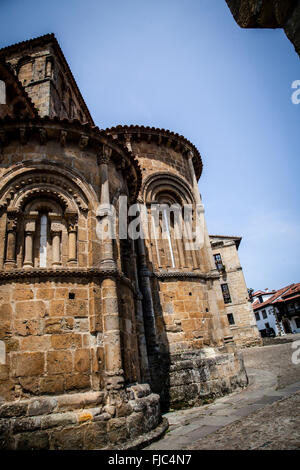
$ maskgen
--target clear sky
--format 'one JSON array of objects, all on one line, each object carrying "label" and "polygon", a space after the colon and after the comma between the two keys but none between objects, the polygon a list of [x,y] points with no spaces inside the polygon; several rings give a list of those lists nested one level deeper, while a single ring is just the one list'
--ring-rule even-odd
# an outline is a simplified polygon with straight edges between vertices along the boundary
[{"label": "clear sky", "polygon": [[199,185],[205,207],[209,232],[213,234],[239,235],[243,237],[240,249],[240,257],[248,287],[259,288],[278,288],[290,283],[300,281],[299,269],[300,255],[299,185],[300,177],[299,140],[300,105],[291,104],[292,82],[300,78],[299,58],[282,30],[242,30],[235,23],[224,0],[0,0],[0,47],[52,32],[58,39],[93,117],[98,127],[105,128],[120,124],[137,124],[169,129],[183,135],[194,143],[202,155],[204,169]]}]

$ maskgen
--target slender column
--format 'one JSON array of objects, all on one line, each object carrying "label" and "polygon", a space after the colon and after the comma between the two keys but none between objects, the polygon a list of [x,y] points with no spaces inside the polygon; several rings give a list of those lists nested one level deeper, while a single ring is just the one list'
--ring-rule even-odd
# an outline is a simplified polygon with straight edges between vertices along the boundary
[{"label": "slender column", "polygon": [[[106,387],[108,390],[121,389],[124,385],[124,372],[122,368],[121,342],[117,284],[115,277],[108,275],[108,277],[103,279],[102,284],[102,303],[103,325],[103,340],[105,356],[105,375]],[[98,158],[101,180],[101,195],[100,199],[101,205],[97,213],[100,224],[100,232],[102,236],[102,250],[100,266],[104,271],[107,270],[114,272],[118,271],[113,255],[113,242],[110,223],[111,221],[109,188],[108,165],[111,155],[112,149],[104,145],[102,151]],[[104,228],[108,229],[104,234]]]},{"label": "slender column", "polygon": [[178,224],[178,222],[175,217],[174,226],[174,232],[176,243],[179,259],[180,266],[181,268],[185,267],[185,260],[183,246],[183,238],[181,237],[179,237],[180,232]]},{"label": "slender column", "polygon": [[68,263],[73,264],[77,262],[77,224],[78,218],[77,214],[69,214],[67,215],[68,227]]},{"label": "slender column", "polygon": [[100,224],[100,231],[102,238],[102,253],[100,266],[104,268],[109,268],[116,269],[116,264],[113,257],[112,221],[112,217],[110,205],[109,187],[108,166],[112,151],[112,150],[104,144],[102,154],[98,158],[99,170],[100,168],[101,184],[100,209],[97,213]]},{"label": "slender column", "polygon": [[132,247],[133,265],[136,293],[135,303],[136,309],[136,315],[138,335],[140,354],[140,364],[142,379],[143,382],[148,383],[150,382],[149,362],[148,361],[147,347],[145,335],[145,331],[143,313],[143,297],[139,285],[137,266],[137,258],[134,241],[132,241]]},{"label": "slender column", "polygon": [[61,265],[61,255],[60,250],[61,236],[61,232],[57,231],[58,232],[53,232],[52,230],[52,266]]},{"label": "slender column", "polygon": [[25,254],[23,267],[33,267],[33,238],[34,232],[30,231],[25,231]]},{"label": "slender column", "polygon": [[24,268],[28,268],[33,267],[33,254],[34,236],[36,229],[36,221],[38,214],[38,212],[33,212],[26,215],[25,224],[25,232],[24,230],[25,235],[24,254],[24,261],[23,266]]},{"label": "slender column", "polygon": [[[154,357],[157,357],[159,350],[157,339],[155,316],[152,294],[151,284],[150,279],[150,273],[148,269],[146,257],[145,244],[144,239],[140,238],[138,240],[139,268],[139,272],[140,286],[143,296],[144,317],[146,337],[147,347],[149,360],[153,361]],[[143,227],[145,222],[142,220]]]},{"label": "slender column", "polygon": [[189,151],[188,158],[188,162],[190,170],[192,180],[193,190],[196,202],[197,216],[202,218],[201,222],[200,229],[203,233],[199,235],[204,238],[200,241],[200,245],[199,249],[202,249],[203,244],[207,247],[208,251],[206,256],[209,267],[209,270],[214,270],[216,269],[211,249],[206,223],[204,216],[204,210],[203,205],[199,191],[196,177],[193,162],[193,153]]},{"label": "slender column", "polygon": [[8,212],[7,217],[7,233],[6,252],[5,265],[8,266],[12,267],[16,267],[16,241],[17,227],[18,221],[16,212]]}]

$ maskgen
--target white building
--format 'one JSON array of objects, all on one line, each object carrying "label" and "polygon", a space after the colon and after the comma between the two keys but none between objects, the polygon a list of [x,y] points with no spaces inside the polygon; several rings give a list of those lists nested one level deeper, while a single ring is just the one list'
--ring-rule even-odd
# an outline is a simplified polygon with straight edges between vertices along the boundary
[{"label": "white building", "polygon": [[257,326],[262,336],[266,336],[266,330],[269,328],[274,330],[276,336],[281,336],[289,333],[300,332],[300,284],[292,284],[276,291],[270,291],[267,289],[264,291],[258,291],[252,294],[252,305],[256,319]]}]

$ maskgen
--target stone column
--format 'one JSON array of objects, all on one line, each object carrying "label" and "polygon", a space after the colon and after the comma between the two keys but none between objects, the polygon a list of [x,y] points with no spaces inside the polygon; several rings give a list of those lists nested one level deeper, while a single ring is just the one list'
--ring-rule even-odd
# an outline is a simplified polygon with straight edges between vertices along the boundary
[{"label": "stone column", "polygon": [[71,264],[76,264],[77,262],[77,226],[78,218],[77,214],[67,214],[68,230],[68,263]]},{"label": "stone column", "polygon": [[[186,264],[185,259],[183,247],[183,235],[179,225],[181,222],[181,227],[182,225],[182,218],[180,218],[179,222],[175,217],[174,226],[174,234],[176,242],[177,249],[179,260],[179,266],[180,268],[184,268]],[[182,234],[181,238],[180,234]]]},{"label": "stone column", "polygon": [[146,339],[145,334],[145,330],[143,312],[143,297],[139,285],[137,266],[137,258],[134,241],[132,241],[133,266],[136,291],[135,304],[136,312],[136,316],[138,335],[140,354],[140,364],[142,379],[142,381],[146,383],[150,383],[151,378],[150,377],[148,357]]},{"label": "stone column", "polygon": [[[140,238],[137,241],[138,250],[139,270],[138,272],[139,276],[139,283],[143,298],[143,303],[144,325],[147,348],[149,365],[150,366],[151,380],[152,386],[156,379],[155,375],[159,366],[159,360],[160,354],[157,339],[155,316],[150,278],[151,274],[148,269],[146,257],[145,243],[144,239]],[[143,230],[147,233],[145,228],[146,221],[142,220]]]},{"label": "stone column", "polygon": [[216,269],[213,257],[211,250],[211,247],[209,238],[205,219],[203,214],[204,210],[203,205],[199,191],[195,172],[193,162],[193,153],[189,151],[188,158],[188,162],[190,170],[190,174],[192,179],[192,183],[194,195],[196,203],[196,209],[199,215],[202,211],[203,223],[203,227],[200,228],[204,231],[200,234],[203,238],[202,243],[207,247],[208,251],[206,255],[209,270],[213,271]]},{"label": "stone column", "polygon": [[13,268],[16,267],[16,240],[18,220],[18,215],[15,211],[11,211],[7,213],[7,225],[6,229],[7,233],[6,242],[6,249],[5,266]]},{"label": "stone column", "polygon": [[109,186],[108,165],[111,155],[112,149],[105,145],[103,145],[102,153],[98,157],[98,162],[100,171],[101,183],[100,208],[97,213],[99,219],[100,227],[99,233],[101,233],[102,239],[102,253],[100,266],[104,268],[115,269],[116,265],[113,255],[112,222],[112,216],[110,204]]},{"label": "stone column", "polygon": [[52,238],[52,265],[53,267],[60,266],[61,264],[61,234],[62,230],[61,217],[55,214],[49,213],[49,218],[51,222],[50,230]]},{"label": "stone column", "polygon": [[38,216],[38,212],[29,212],[31,213],[25,215],[25,228],[24,232],[25,236],[24,251],[24,261],[23,266],[24,268],[28,268],[33,267],[33,255],[34,237],[36,230],[36,220]]},{"label": "stone column", "polygon": [[[104,277],[102,283],[102,304],[103,326],[103,341],[105,357],[105,376],[106,388],[109,390],[116,390],[124,387],[124,372],[122,368],[121,342],[120,333],[120,323],[118,305],[118,295],[116,278],[117,270],[117,266],[113,256],[113,240],[109,231],[110,203],[109,188],[108,165],[111,155],[112,149],[104,145],[102,151],[98,158],[101,181],[101,192],[100,201],[101,205],[97,213],[98,218],[100,218],[100,233],[103,235],[102,229],[106,226],[108,230],[102,240],[102,249],[100,267],[103,271]],[[108,271],[107,275],[104,271]]]}]

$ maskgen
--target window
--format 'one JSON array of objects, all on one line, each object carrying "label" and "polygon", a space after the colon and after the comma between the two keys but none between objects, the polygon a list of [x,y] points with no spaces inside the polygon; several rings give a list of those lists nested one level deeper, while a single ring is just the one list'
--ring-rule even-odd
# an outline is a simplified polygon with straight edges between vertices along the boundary
[{"label": "window", "polygon": [[260,303],[263,303],[263,297],[261,296],[258,297]]},{"label": "window", "polygon": [[258,322],[260,319],[260,315],[257,311],[257,313],[255,313],[255,317]]},{"label": "window", "polygon": [[262,310],[262,313],[261,311],[263,319],[266,319],[267,317],[267,315],[266,310]]},{"label": "window", "polygon": [[300,318],[298,317],[295,318],[296,327],[299,328],[300,328]]},{"label": "window", "polygon": [[265,326],[268,330],[270,327],[269,323],[267,322],[266,321]]},{"label": "window", "polygon": [[39,263],[40,267],[46,267],[47,265],[47,231],[48,219],[47,215],[42,215],[40,219],[40,245],[39,254],[40,252]]},{"label": "window", "polygon": [[220,254],[215,254],[217,255],[214,255],[215,264],[217,269],[219,270],[223,270],[224,268],[224,267],[221,256]]},{"label": "window", "polygon": [[166,234],[170,253],[172,266],[173,268],[175,267],[175,263],[173,250],[172,246],[171,235],[168,217],[167,210],[167,208],[164,208],[163,211],[163,226]]},{"label": "window", "polygon": [[231,298],[227,282],[226,284],[221,284],[222,294],[223,292],[224,303],[227,304],[231,302]]},{"label": "window", "polygon": [[230,325],[234,325],[235,323],[234,317],[232,313],[228,314],[227,315],[228,321]]}]

